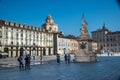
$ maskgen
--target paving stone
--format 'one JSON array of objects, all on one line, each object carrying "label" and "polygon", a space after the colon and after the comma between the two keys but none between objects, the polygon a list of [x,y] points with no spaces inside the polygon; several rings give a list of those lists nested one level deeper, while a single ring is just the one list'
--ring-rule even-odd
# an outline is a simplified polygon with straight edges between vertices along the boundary
[{"label": "paving stone", "polygon": [[24,70],[20,71],[18,67],[10,67],[8,68],[0,67],[0,80],[120,80],[120,56],[103,56],[105,57],[101,56],[103,57],[98,57],[99,61],[100,62],[92,63],[77,63],[65,64],[65,62],[63,61],[59,64],[57,64],[55,60],[50,61],[49,63],[34,65],[31,66],[31,70]]}]

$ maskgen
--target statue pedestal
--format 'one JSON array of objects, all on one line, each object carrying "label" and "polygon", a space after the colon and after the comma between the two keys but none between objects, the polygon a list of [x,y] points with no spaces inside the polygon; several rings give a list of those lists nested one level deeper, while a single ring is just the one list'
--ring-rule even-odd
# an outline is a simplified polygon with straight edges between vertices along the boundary
[{"label": "statue pedestal", "polygon": [[78,51],[75,55],[75,62],[93,62],[97,61],[96,56],[97,55],[93,52],[92,45],[92,39],[91,41],[90,37],[88,33],[86,20],[85,22],[84,18],[84,14],[82,17],[82,28],[80,30],[80,37],[78,39],[79,47],[78,45],[79,49]]},{"label": "statue pedestal", "polygon": [[85,50],[87,49],[81,49],[83,50],[79,50],[75,55],[75,62],[96,62],[97,61],[96,58],[96,54],[91,51]]}]

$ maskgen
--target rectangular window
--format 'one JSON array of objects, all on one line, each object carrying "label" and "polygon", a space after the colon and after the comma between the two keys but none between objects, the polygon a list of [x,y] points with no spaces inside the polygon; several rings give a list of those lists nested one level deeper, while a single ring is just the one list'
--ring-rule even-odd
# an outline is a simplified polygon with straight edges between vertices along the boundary
[{"label": "rectangular window", "polygon": [[109,47],[109,44],[107,44],[107,47]]},{"label": "rectangular window", "polygon": [[0,36],[2,36],[2,32],[0,30]]},{"label": "rectangular window", "polygon": [[21,37],[23,37],[23,34],[21,34]]},{"label": "rectangular window", "polygon": [[1,46],[1,42],[0,40],[0,44]]},{"label": "rectangular window", "polygon": [[9,22],[5,22],[6,25],[9,25]]},{"label": "rectangular window", "polygon": [[23,26],[24,25],[20,24],[20,27],[23,28]]},{"label": "rectangular window", "polygon": [[8,36],[8,32],[6,32],[6,39]]},{"label": "rectangular window", "polygon": [[18,37],[18,33],[16,33],[16,37]]},{"label": "rectangular window", "polygon": [[2,26],[0,26],[0,30],[2,30]]}]

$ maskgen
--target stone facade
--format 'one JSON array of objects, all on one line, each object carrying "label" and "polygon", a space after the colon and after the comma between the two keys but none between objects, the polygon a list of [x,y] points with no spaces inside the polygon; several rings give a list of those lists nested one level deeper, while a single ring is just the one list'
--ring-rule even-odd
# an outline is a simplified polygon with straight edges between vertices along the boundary
[{"label": "stone facade", "polygon": [[90,39],[90,37],[88,33],[87,27],[87,23],[84,19],[84,14],[82,17],[82,27],[80,29],[80,36],[79,40],[86,40]]},{"label": "stone facade", "polygon": [[105,37],[105,45],[103,47],[104,52],[107,52],[108,50],[113,52],[114,53],[119,53],[120,51],[120,31],[115,31],[117,32],[108,32]]},{"label": "stone facade", "polygon": [[49,14],[46,19],[45,23],[41,26],[41,30],[44,31],[56,33],[58,32],[58,25],[54,23],[54,20],[53,20],[51,15]]},{"label": "stone facade", "polygon": [[71,53],[72,54],[77,52],[78,50],[78,43],[77,38],[69,36],[59,36],[58,39],[58,49],[57,50],[59,54]]},{"label": "stone facade", "polygon": [[112,32],[107,29],[105,25],[105,23],[102,28],[103,29],[97,29],[99,30],[92,31],[92,39],[98,43],[98,49],[100,50],[104,50],[101,52],[105,53],[109,51],[108,50],[116,53],[120,52],[120,37],[119,39],[120,35],[120,31]]},{"label": "stone facade", "polygon": [[91,41],[90,37],[88,33],[86,20],[85,22],[84,18],[84,14],[82,17],[82,26],[80,30],[80,37],[78,39],[78,48],[79,48],[77,53],[75,55],[75,62],[91,62],[96,61],[96,55],[93,51],[92,45],[93,47],[92,43],[92,39]]},{"label": "stone facade", "polygon": [[105,47],[105,38],[106,34],[110,31],[106,28],[106,26],[104,22],[102,29],[97,29],[99,30],[92,31],[92,39],[97,42],[98,42],[98,49],[101,49],[104,45]]},{"label": "stone facade", "polygon": [[9,57],[17,57],[21,54],[20,53],[26,49],[27,49],[30,55],[32,55],[32,49],[35,48],[36,50],[37,55],[36,53],[37,57],[38,56],[42,54],[43,55],[52,55],[53,53],[53,33],[51,32],[46,32],[41,30],[40,28],[26,25],[12,22],[1,20],[0,21],[0,50],[7,52]]}]

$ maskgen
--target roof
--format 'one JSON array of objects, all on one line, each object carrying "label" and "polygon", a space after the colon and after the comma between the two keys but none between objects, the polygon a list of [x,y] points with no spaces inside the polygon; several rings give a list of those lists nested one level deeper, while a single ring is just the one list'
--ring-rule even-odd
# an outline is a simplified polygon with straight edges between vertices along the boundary
[{"label": "roof", "polygon": [[107,35],[118,34],[120,34],[120,31],[115,31],[117,32],[108,32]]},{"label": "roof", "polygon": [[65,36],[63,35],[58,37],[62,38],[71,39],[76,39],[78,38],[73,35],[71,35]]},{"label": "roof", "polygon": [[105,23],[104,22],[102,29],[98,29],[94,31],[91,32],[93,33],[94,32],[98,32],[109,31],[106,27]]}]

